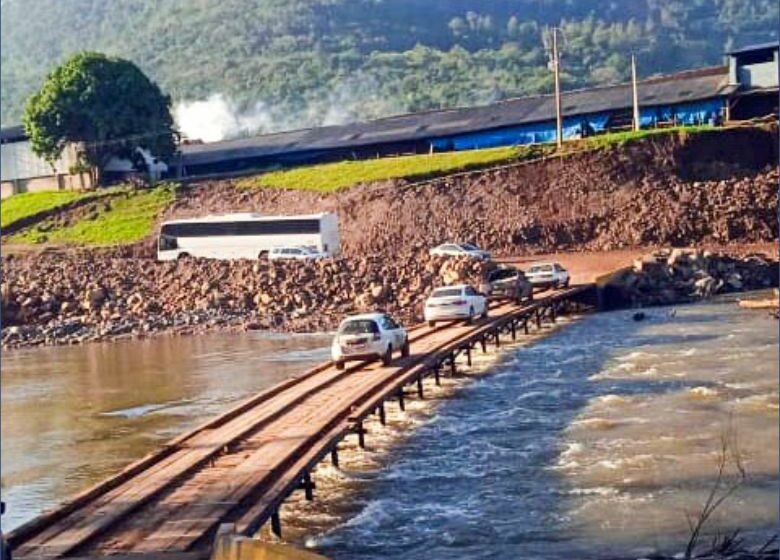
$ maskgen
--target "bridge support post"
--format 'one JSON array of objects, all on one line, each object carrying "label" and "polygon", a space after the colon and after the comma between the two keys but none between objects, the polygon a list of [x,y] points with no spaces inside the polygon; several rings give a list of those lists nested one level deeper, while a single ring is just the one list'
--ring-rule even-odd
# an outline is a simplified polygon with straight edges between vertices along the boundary
[{"label": "bridge support post", "polygon": [[497,329],[495,333],[495,342],[496,348],[499,348],[500,346],[500,329]]},{"label": "bridge support post", "polygon": [[526,316],[523,321],[523,324],[524,334],[527,335],[529,334],[529,328],[528,321],[529,323],[529,318],[530,317]]},{"label": "bridge support post", "polygon": [[271,529],[273,534],[280,538],[282,537],[282,532],[280,516],[278,508],[271,514]]},{"label": "bridge support post", "polygon": [[358,421],[356,424],[354,429],[358,436],[358,444],[361,449],[365,449],[365,431],[363,427],[362,421]]},{"label": "bridge support post", "polygon": [[399,403],[399,407],[401,411],[405,411],[404,392],[403,387],[400,387],[399,390],[398,395]]},{"label": "bridge support post", "polygon": [[305,492],[305,497],[307,501],[311,501],[315,498],[313,492],[316,487],[315,483],[312,481],[310,473],[308,471],[304,471],[302,481],[300,486]]},{"label": "bridge support post", "polygon": [[536,327],[540,329],[542,325],[542,313],[540,308],[537,308],[536,313]]},{"label": "bridge support post", "polygon": [[466,348],[466,352],[467,364],[469,367],[472,366],[471,347],[469,344]]},{"label": "bridge support post", "polygon": [[512,320],[510,324],[511,328],[511,336],[513,341],[516,341],[517,336],[516,329],[516,321]]},{"label": "bridge support post", "polygon": [[455,376],[457,372],[455,359],[455,353],[453,352],[450,356],[449,360],[450,364],[450,372],[451,376]]},{"label": "bridge support post", "polygon": [[480,343],[482,351],[483,354],[487,352],[486,341],[484,337],[484,336],[480,339]]},{"label": "bridge support post", "polygon": [[433,368],[434,370],[434,377],[436,386],[440,386],[441,385],[440,376],[440,370],[441,366],[442,365],[438,364]]},{"label": "bridge support post", "polygon": [[332,464],[335,468],[339,468],[339,460],[338,451],[337,447],[334,447],[331,451],[331,460]]},{"label": "bridge support post", "polygon": [[423,386],[423,380],[422,373],[419,373],[416,380],[417,384],[418,397],[421,399],[425,398],[424,397]]},{"label": "bridge support post", "polygon": [[557,304],[555,303],[554,302],[551,306],[551,319],[554,324],[556,321],[557,316],[556,315],[556,310]]},{"label": "bridge support post", "polygon": [[383,401],[379,404],[378,409],[380,424],[384,426],[385,424],[386,426],[386,415],[385,410],[384,401]]}]

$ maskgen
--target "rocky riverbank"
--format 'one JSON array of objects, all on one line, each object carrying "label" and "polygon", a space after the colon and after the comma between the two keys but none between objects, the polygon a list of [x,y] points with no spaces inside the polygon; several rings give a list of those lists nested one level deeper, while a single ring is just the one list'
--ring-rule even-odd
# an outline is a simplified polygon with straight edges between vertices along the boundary
[{"label": "rocky riverbank", "polygon": [[[420,246],[414,251],[392,259],[384,257],[342,258],[312,262],[286,261],[257,262],[190,259],[159,263],[151,259],[88,251],[4,258],[2,283],[3,347],[64,344],[148,336],[159,333],[190,334],[218,330],[268,329],[278,331],[311,332],[332,330],[346,314],[382,309],[411,324],[421,321],[423,301],[434,286],[463,282],[478,283],[495,264],[463,259],[432,257]],[[700,251],[662,251],[638,260],[632,269],[614,277],[609,285],[614,302],[616,293],[624,305],[647,305],[690,302],[723,292],[757,289],[777,284],[777,266],[762,256],[737,257]]]},{"label": "rocky riverbank", "polygon": [[765,255],[749,255],[741,257],[692,249],[675,249],[654,252],[636,260],[631,268],[615,275],[606,285],[611,305],[632,307],[688,303],[708,298],[716,294],[763,289],[778,285],[778,263]]},{"label": "rocky riverbank", "polygon": [[334,329],[346,314],[379,309],[386,310],[407,323],[420,321],[422,302],[433,286],[464,281],[477,282],[493,264],[469,260],[433,258],[423,251],[397,259],[375,258],[352,259],[342,258],[315,262],[277,261],[266,262],[201,260],[197,259],[159,263],[151,259],[118,257],[110,253],[102,254],[82,251],[68,254],[7,258],[3,261],[2,310],[4,325],[2,342],[5,347],[74,343],[146,336],[162,332],[186,334],[222,329],[270,329],[279,331],[312,332]]}]

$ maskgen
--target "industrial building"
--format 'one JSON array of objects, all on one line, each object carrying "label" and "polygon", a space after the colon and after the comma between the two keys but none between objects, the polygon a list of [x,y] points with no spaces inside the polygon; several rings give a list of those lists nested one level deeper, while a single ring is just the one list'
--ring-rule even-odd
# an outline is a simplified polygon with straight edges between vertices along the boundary
[{"label": "industrial building", "polygon": [[75,146],[67,146],[58,160],[52,165],[33,153],[30,142],[21,126],[0,129],[0,197],[5,198],[16,193],[58,190],[83,190],[91,187],[91,179],[88,173],[72,174],[70,169],[78,162]]},{"label": "industrial building", "polygon": [[[553,142],[556,134],[555,102],[551,94],[510,99],[485,106],[432,111],[391,117],[368,122],[291,131],[211,143],[190,143],[181,145],[180,151],[169,164],[168,177],[183,179],[217,175],[230,176],[268,168],[394,155]],[[638,82],[639,121],[643,128],[676,125],[690,125],[755,118],[778,113],[778,41],[736,49],[726,54],[728,64],[654,77]],[[633,121],[632,85],[628,83],[564,92],[562,98],[564,139],[629,128]],[[45,185],[56,188],[84,187],[83,178],[66,174],[73,154],[66,152],[52,174],[51,166],[33,156],[21,127],[3,130],[1,135],[3,194],[41,188]]]},{"label": "industrial building", "polygon": [[[211,143],[182,145],[179,161],[172,165],[173,172],[183,177],[240,173],[263,168],[436,151],[446,151],[553,142],[557,134],[554,95],[538,95],[511,99],[485,106],[434,111],[396,116],[363,123],[307,129]],[[672,125],[689,125],[754,118],[778,113],[778,42],[740,48],[727,54],[728,64],[655,77],[638,82],[639,121],[642,128]],[[631,127],[633,117],[632,86],[628,83],[564,92],[562,98],[564,139]]]}]

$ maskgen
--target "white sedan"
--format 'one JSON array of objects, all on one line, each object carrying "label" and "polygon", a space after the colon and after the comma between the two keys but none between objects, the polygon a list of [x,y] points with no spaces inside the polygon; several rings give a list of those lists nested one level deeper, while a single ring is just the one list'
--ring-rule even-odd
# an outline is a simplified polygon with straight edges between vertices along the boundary
[{"label": "white sedan", "polygon": [[408,335],[405,329],[386,313],[370,313],[349,317],[343,320],[333,341],[331,351],[333,361],[338,369],[344,369],[346,361],[364,360],[380,358],[386,366],[391,364],[393,351],[399,350],[403,357],[409,356],[410,349]]},{"label": "white sedan", "polygon": [[268,260],[280,260],[284,259],[301,260],[311,260],[325,258],[327,255],[316,250],[315,248],[303,246],[292,246],[288,247],[280,247],[272,248],[268,255]]},{"label": "white sedan", "polygon": [[430,255],[435,256],[466,256],[483,260],[488,260],[492,257],[490,253],[468,243],[445,243],[434,248],[429,251]]},{"label": "white sedan", "polygon": [[562,267],[559,263],[539,263],[533,265],[526,269],[525,273],[526,277],[534,287],[568,287],[570,282],[570,276],[567,270]]},{"label": "white sedan", "polygon": [[472,286],[463,284],[439,288],[435,289],[426,301],[424,308],[424,316],[429,326],[435,326],[437,321],[465,320],[470,323],[477,316],[488,317],[488,307],[487,298],[475,290]]}]

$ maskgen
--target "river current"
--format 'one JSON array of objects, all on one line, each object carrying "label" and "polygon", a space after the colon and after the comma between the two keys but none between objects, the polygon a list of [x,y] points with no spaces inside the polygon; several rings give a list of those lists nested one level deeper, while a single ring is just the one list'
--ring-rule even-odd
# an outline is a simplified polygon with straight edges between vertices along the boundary
[{"label": "river current", "polygon": [[[285,539],[337,558],[469,559],[474,558],[595,558],[639,556],[657,551],[680,552],[687,539],[686,515],[695,515],[714,484],[724,435],[728,435],[729,458],[737,455],[748,476],[714,516],[706,532],[740,530],[757,543],[771,535],[778,522],[778,328],[775,320],[725,301],[650,310],[646,321],[634,322],[629,311],[598,314],[560,325],[554,334],[506,348],[498,355],[479,356],[472,368],[446,380],[442,389],[427,388],[430,400],[408,400],[405,414],[389,403],[387,427],[369,422],[366,451],[358,450],[353,436],[342,443],[340,470],[324,462],[314,473],[316,501],[308,502],[295,493],[281,511]],[[239,400],[327,357],[328,336],[291,337],[253,333],[11,352],[5,353],[2,377],[3,498],[10,504],[2,525],[12,527],[146,453],[162,442]],[[734,459],[728,459],[725,482],[737,481]]]}]

